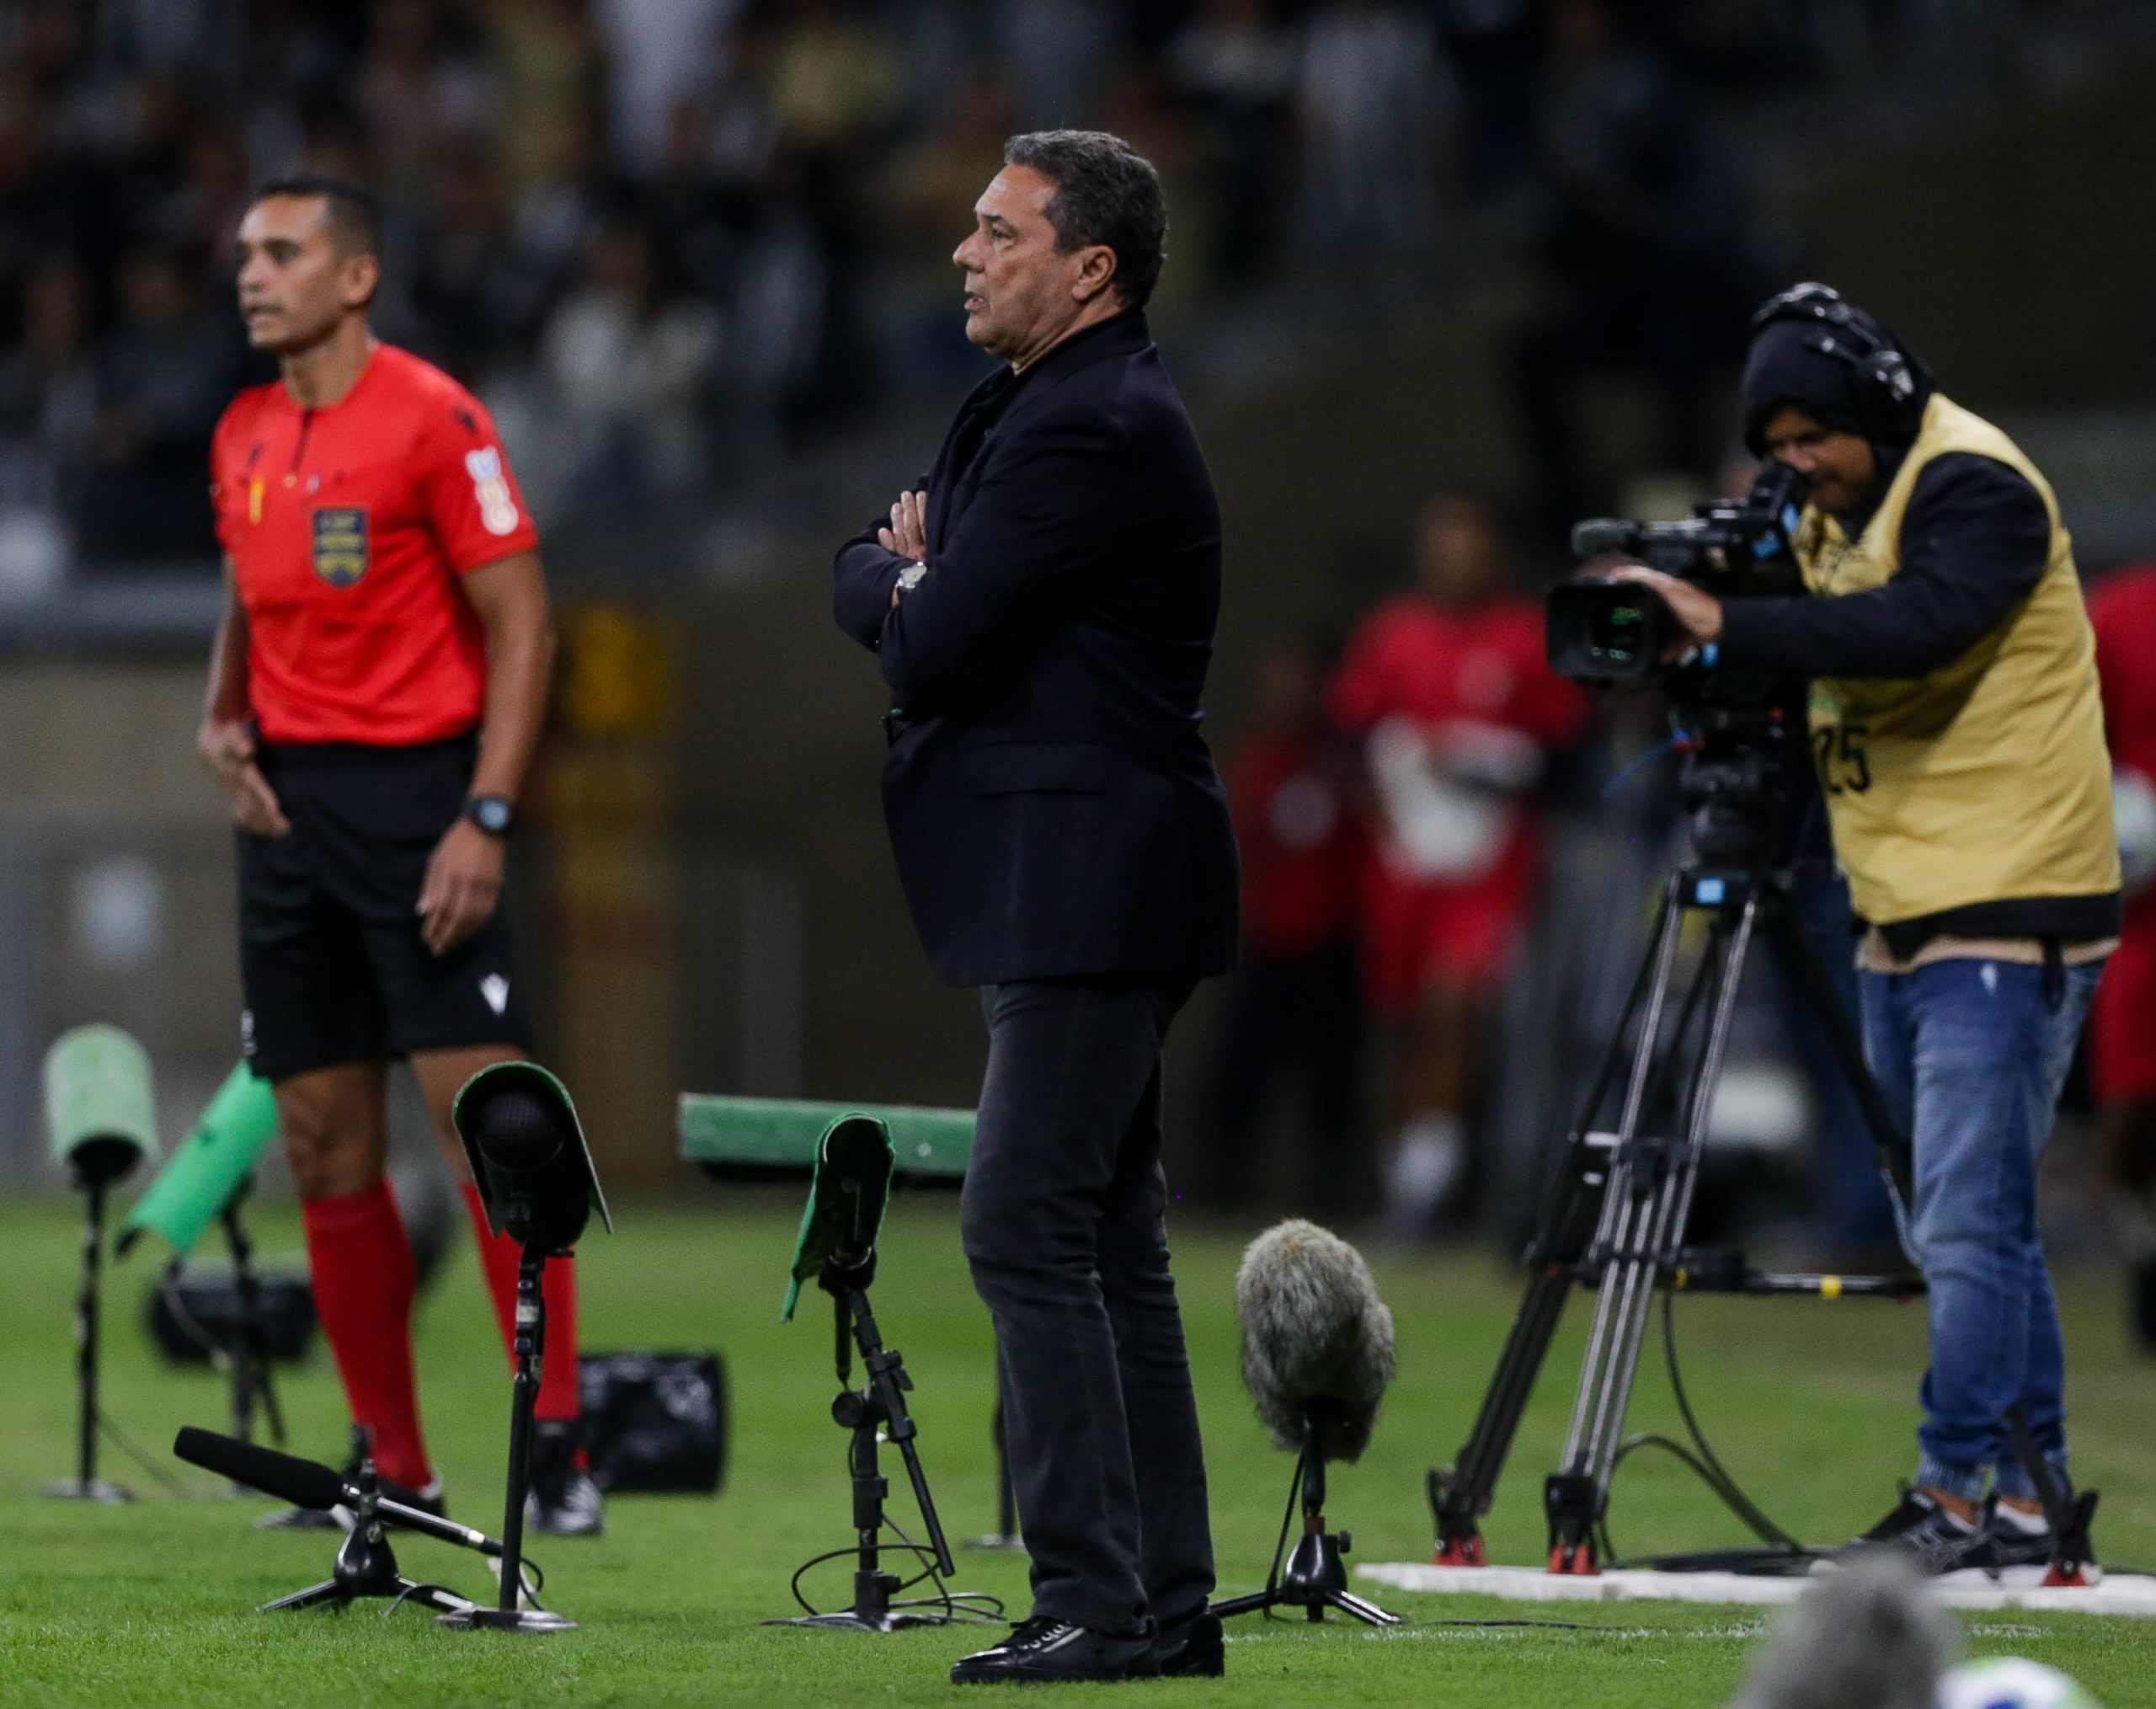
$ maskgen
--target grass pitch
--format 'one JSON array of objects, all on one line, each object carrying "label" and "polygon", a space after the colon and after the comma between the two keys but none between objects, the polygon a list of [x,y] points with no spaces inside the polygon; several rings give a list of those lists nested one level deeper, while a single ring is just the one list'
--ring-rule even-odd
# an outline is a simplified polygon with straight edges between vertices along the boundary
[{"label": "grass pitch", "polygon": [[[72,1471],[71,1324],[77,1223],[65,1202],[0,1204],[0,1705],[199,1706],[803,1705],[949,1703],[948,1663],[981,1640],[979,1629],[877,1636],[759,1627],[760,1617],[792,1613],[786,1581],[807,1555],[849,1541],[843,1432],[830,1422],[830,1329],[825,1300],[811,1294],[791,1328],[776,1320],[799,1201],[686,1184],[670,1204],[624,1206],[621,1234],[586,1242],[583,1300],[587,1345],[718,1349],[734,1392],[728,1478],[718,1498],[616,1498],[600,1541],[536,1540],[552,1605],[584,1628],[545,1640],[440,1631],[418,1610],[257,1616],[254,1605],[327,1575],[334,1539],[253,1530],[262,1503],[226,1499],[165,1451],[179,1423],[225,1427],[221,1379],[162,1365],[139,1327],[155,1255],[145,1252],[109,1274],[106,1408],[187,1492],[175,1494],[107,1444],[100,1470],[137,1491],[132,1506],[103,1510],[40,1499],[40,1482]],[[1763,1630],[1755,1611],[1658,1604],[1537,1606],[1385,1593],[1412,1624],[1387,1632],[1241,1620],[1231,1626],[1228,1679],[1116,1687],[1116,1702],[1686,1709],[1722,1704]],[[1704,1300],[1679,1304],[1679,1345],[1694,1403],[1726,1465],[1781,1522],[1804,1535],[1835,1540],[1877,1515],[1908,1468],[1924,1325],[1918,1309],[1877,1304]],[[1380,1262],[1375,1268],[1397,1318],[1401,1373],[1369,1455],[1331,1477],[1332,1522],[1354,1533],[1353,1562],[1428,1557],[1422,1473],[1458,1448],[1509,1322],[1518,1279],[1476,1256]],[[922,1455],[953,1543],[992,1525],[990,1332],[965,1276],[948,1201],[924,1197],[894,1208],[877,1295],[882,1327],[915,1375]],[[1231,1281],[1246,1229],[1177,1228],[1177,1263],[1206,1432],[1223,1594],[1257,1586],[1269,1559],[1290,1467],[1257,1429],[1237,1377]],[[2127,1351],[2109,1274],[2064,1277],[2077,1473],[2105,1492],[2096,1536],[2112,1561],[2156,1562],[2156,1368]],[[423,1307],[419,1349],[424,1421],[457,1516],[498,1530],[509,1386],[478,1272],[465,1248]],[[2156,1622],[2020,1613],[1965,1621],[1972,1652],[2029,1654],[2074,1674],[2111,1709],[2156,1704]],[[1587,1313],[1575,1302],[1525,1424],[1488,1531],[1493,1558],[1529,1562],[1541,1557],[1540,1477],[1556,1460]],[[1742,1530],[1673,1461],[1641,1453],[1620,1471],[1611,1513],[1617,1546],[1627,1554],[1743,1543]],[[327,1356],[280,1377],[296,1452],[341,1457],[342,1407]],[[397,1543],[406,1573],[485,1597],[478,1557],[414,1538]],[[994,1592],[1026,1612],[1022,1557],[961,1551],[957,1588]],[[1657,1344],[1649,1343],[1632,1412],[1635,1429],[1676,1429]],[[266,1210],[255,1219],[265,1252],[296,1249],[296,1220]],[[848,1600],[846,1562],[810,1582],[825,1606]],[[893,1455],[894,1513],[911,1530],[916,1517]]]}]

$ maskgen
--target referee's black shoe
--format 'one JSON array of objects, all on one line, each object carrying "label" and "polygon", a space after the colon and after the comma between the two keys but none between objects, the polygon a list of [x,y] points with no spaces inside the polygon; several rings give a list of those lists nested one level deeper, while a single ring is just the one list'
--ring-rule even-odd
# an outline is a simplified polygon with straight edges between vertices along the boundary
[{"label": "referee's black shoe", "polygon": [[1180,1621],[1163,1622],[1153,1642],[1153,1653],[1162,1677],[1222,1677],[1225,1670],[1222,1620],[1208,1608],[1203,1608]]},{"label": "referee's black shoe", "polygon": [[964,1657],[952,1668],[953,1683],[1033,1683],[1105,1681],[1158,1677],[1161,1670],[1152,1637],[1113,1637],[1074,1624],[1038,1617],[1022,1621],[1000,1645]]},{"label": "referee's black shoe", "polygon": [[532,1447],[530,1492],[526,1502],[526,1523],[535,1532],[561,1536],[599,1535],[603,1529],[603,1495],[585,1465],[580,1462],[583,1444],[580,1423],[565,1421],[539,1420]]}]

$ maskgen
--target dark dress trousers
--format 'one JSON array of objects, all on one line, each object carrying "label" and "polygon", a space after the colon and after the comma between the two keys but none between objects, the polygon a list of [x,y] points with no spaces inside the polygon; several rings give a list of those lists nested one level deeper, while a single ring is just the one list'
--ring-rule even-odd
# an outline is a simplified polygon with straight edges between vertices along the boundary
[{"label": "dark dress trousers", "polygon": [[1006,1433],[1038,1615],[1124,1636],[1194,1613],[1214,1585],[1202,1454],[1162,1218],[1161,1050],[1170,1023],[1198,978],[1230,968],[1236,953],[1238,868],[1225,796],[1198,726],[1221,587],[1219,508],[1193,432],[1139,312],[1087,328],[1019,375],[1001,370],[969,396],[927,476],[927,574],[892,605],[906,562],[878,545],[875,524],[836,554],[834,612],[841,628],[877,654],[893,697],[883,799],[903,889],[932,965],[950,984],[981,986],[990,1049],[961,1214],[967,1257],[995,1324],[1003,1374]]}]

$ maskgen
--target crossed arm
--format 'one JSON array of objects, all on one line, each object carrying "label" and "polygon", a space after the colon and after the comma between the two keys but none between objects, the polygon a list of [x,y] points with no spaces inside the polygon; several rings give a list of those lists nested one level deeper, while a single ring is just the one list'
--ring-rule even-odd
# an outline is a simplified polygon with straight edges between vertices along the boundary
[{"label": "crossed arm", "polygon": [[[904,494],[889,516],[842,547],[835,561],[834,615],[842,630],[877,652],[887,681],[901,701],[931,693],[985,665],[1031,612],[1069,599],[1085,578],[1111,568],[1131,506],[1123,437],[1102,419],[1070,419],[1032,423],[1015,442],[992,452],[962,516],[939,544],[926,539],[926,494]],[[916,560],[929,570],[910,590],[901,590],[899,576]]]}]

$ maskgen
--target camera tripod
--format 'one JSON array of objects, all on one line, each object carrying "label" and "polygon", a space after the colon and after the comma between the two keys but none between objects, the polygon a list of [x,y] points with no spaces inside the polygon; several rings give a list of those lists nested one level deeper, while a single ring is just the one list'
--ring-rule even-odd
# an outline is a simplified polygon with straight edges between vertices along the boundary
[{"label": "camera tripod", "polygon": [[[1747,1268],[1739,1252],[1687,1249],[1683,1242],[1703,1159],[1708,1119],[1747,955],[1762,930],[1775,943],[1854,1089],[1891,1185],[1903,1204],[1909,1194],[1909,1146],[1867,1069],[1857,1035],[1803,932],[1785,870],[1693,863],[1668,878],[1643,958],[1545,1200],[1527,1256],[1531,1277],[1470,1437],[1452,1467],[1429,1472],[1438,1565],[1483,1565],[1486,1557],[1479,1528],[1573,1284],[1594,1284],[1599,1292],[1559,1470],[1545,1482],[1551,1573],[1597,1573],[1595,1535],[1605,1514],[1636,1368],[1657,1291],[1666,1289],[1753,1294],[1908,1298],[1924,1291],[1919,1279],[1771,1274]],[[1676,996],[1678,951],[1687,921],[1705,918],[1709,942],[1681,996]],[[1614,1129],[1599,1124],[1620,1090]]]}]

